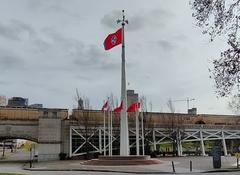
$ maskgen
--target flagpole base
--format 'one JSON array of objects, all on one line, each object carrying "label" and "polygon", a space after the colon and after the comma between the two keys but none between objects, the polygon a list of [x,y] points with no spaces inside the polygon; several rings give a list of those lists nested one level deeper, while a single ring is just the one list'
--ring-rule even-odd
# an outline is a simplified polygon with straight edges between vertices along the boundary
[{"label": "flagpole base", "polygon": [[161,164],[163,162],[159,161],[161,160],[155,159],[150,158],[150,156],[141,156],[143,155],[137,156],[133,155],[129,156],[121,156],[115,155],[113,156],[99,156],[98,159],[93,159],[89,161],[83,162],[83,165],[103,166],[120,166],[143,165]]}]

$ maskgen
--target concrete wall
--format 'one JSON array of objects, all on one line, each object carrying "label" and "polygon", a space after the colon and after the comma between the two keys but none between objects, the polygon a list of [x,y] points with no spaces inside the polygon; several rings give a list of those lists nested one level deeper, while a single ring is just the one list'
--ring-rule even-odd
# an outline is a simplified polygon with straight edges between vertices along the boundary
[{"label": "concrete wall", "polygon": [[[232,115],[225,115],[203,114],[195,114],[173,113],[165,113],[150,112],[143,114],[145,115],[145,119],[147,124],[171,124],[172,122],[176,124],[195,124],[201,121],[205,123],[205,124],[222,125],[240,125],[240,116]],[[102,125],[103,119],[103,113],[102,111],[94,110],[87,111],[75,109],[72,114],[71,119],[76,120],[78,120],[80,124],[88,117],[88,121],[89,123]],[[129,113],[128,116],[128,120],[130,125],[135,123],[135,114],[133,113]],[[120,120],[119,113],[113,113],[113,123],[118,124],[119,124]],[[89,115],[85,115],[88,111]]]},{"label": "concrete wall", "polygon": [[63,120],[62,123],[62,128],[61,133],[62,131],[61,141],[62,139],[61,147],[61,151],[62,153],[66,153],[68,158],[69,156],[70,147],[69,149],[70,143],[70,121],[68,120]]},{"label": "concrete wall", "polygon": [[33,141],[37,142],[38,140],[38,121],[25,120],[0,120],[0,138],[17,139],[24,139]]},{"label": "concrete wall", "polygon": [[38,153],[39,151],[38,157],[38,161],[42,161],[57,160],[59,159],[59,154],[61,151],[61,119],[59,118],[39,118],[39,123],[38,134],[39,132],[38,139]]}]

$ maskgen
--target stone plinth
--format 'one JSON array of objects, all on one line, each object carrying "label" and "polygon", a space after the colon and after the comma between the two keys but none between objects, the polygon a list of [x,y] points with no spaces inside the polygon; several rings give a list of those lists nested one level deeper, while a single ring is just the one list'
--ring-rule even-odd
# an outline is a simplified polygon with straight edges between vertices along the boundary
[{"label": "stone plinth", "polygon": [[137,165],[144,165],[159,164],[162,162],[157,159],[151,159],[150,156],[99,156],[99,158],[97,159],[93,159],[89,161],[83,162],[84,165],[104,166],[120,166]]}]

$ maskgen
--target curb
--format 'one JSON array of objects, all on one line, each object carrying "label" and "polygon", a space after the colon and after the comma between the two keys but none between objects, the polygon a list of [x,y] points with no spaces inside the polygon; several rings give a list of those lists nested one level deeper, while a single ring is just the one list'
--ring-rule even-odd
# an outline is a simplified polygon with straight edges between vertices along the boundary
[{"label": "curb", "polygon": [[130,171],[125,171],[111,170],[107,170],[91,169],[39,169],[35,168],[37,169],[33,168],[23,168],[23,170],[34,171],[79,171],[94,172],[105,172],[120,173],[124,173],[122,174],[126,173],[129,174],[127,173],[136,174],[181,174],[181,173],[165,172],[146,172]]},{"label": "curb", "polygon": [[204,173],[210,173],[223,172],[236,172],[240,171],[240,169],[220,169],[218,170],[210,170],[202,172]]},{"label": "curb", "polygon": [[94,172],[108,172],[117,173],[121,173],[126,174],[124,173],[139,174],[192,174],[205,173],[209,173],[226,172],[236,172],[240,171],[240,169],[228,169],[216,170],[212,170],[197,172],[170,172],[156,171],[152,172],[136,171],[128,171],[114,170],[110,170],[92,169],[49,169],[31,168],[23,168],[23,170],[34,171],[77,171]]}]

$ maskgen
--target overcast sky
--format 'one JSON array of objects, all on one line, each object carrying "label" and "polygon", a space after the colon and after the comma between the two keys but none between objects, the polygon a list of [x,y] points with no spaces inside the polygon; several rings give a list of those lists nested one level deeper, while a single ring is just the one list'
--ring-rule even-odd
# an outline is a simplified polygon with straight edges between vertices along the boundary
[{"label": "overcast sky", "polygon": [[[211,59],[219,56],[221,50],[224,46],[224,39],[220,39],[212,43],[209,42],[209,37],[201,34],[201,30],[194,25],[194,20],[191,16],[192,11],[188,0],[130,0],[115,1],[111,0],[85,0],[0,0],[0,94],[7,97],[20,96],[29,98],[29,103],[41,103],[46,107],[71,108],[76,107],[75,90],[77,87],[81,96],[87,96],[90,100],[90,105],[95,109],[101,108],[104,99],[112,92],[116,97],[120,98],[120,84],[121,46],[105,51],[103,47],[103,41],[108,34],[116,31],[120,26],[116,24],[116,20],[121,17],[121,10],[125,9],[126,18],[130,21],[126,29],[126,62],[128,89],[133,89],[138,93],[147,97],[148,102],[152,101],[153,111],[169,112],[166,104],[168,99],[179,100],[189,98],[197,99],[190,103],[190,107],[198,107],[198,113],[231,114],[227,106],[227,98],[217,99],[215,94],[213,80],[209,78],[208,68],[212,66]],[[183,101],[174,103],[177,112],[185,112],[187,108],[187,103]]]}]

